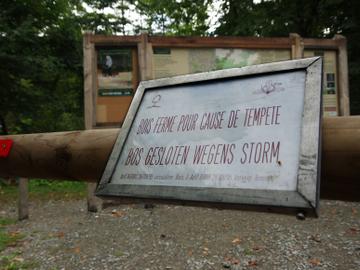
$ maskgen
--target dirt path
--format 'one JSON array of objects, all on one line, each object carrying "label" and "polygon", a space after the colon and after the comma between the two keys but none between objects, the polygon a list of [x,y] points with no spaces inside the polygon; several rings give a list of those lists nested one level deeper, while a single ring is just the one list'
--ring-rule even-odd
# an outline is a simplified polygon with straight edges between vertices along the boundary
[{"label": "dirt path", "polygon": [[[106,209],[99,213],[91,214],[86,212],[86,202],[78,200],[63,201],[31,202],[31,219],[6,227],[9,232],[24,234],[25,238],[15,246],[9,247],[0,253],[0,258],[10,257],[30,269],[134,269],[138,270],[153,269],[347,269],[360,269],[360,203],[354,203],[335,201],[321,201],[320,218],[316,219],[297,220],[295,216],[234,210],[221,210],[180,206],[161,205],[151,209],[144,209],[142,205],[119,206]],[[0,205],[0,217],[16,218],[16,205],[11,203]]]}]

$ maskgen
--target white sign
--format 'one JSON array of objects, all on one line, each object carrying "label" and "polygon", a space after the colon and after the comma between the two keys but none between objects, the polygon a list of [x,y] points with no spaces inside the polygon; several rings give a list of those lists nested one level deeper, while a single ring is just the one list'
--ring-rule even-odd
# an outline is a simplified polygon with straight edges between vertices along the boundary
[{"label": "white sign", "polygon": [[[197,195],[199,190],[221,192],[215,196],[215,201],[230,202],[238,202],[283,205],[277,198],[271,199],[274,195],[285,194],[283,200],[290,201],[287,206],[309,207],[316,208],[318,144],[312,151],[316,152],[315,165],[315,179],[311,179],[311,198],[306,202],[293,194],[299,195],[299,180],[309,185],[308,180],[301,180],[300,169],[304,156],[301,152],[302,139],[307,92],[315,93],[318,103],[314,109],[319,113],[321,92],[321,74],[317,77],[319,83],[309,90],[309,60],[299,60],[258,66],[259,75],[246,76],[254,67],[178,77],[172,79],[176,83],[169,84],[169,79],[145,82],[137,92],[142,92],[138,98],[138,104],[132,106],[125,130],[121,132],[117,148],[115,147],[110,164],[110,174],[105,173],[99,191],[99,195],[121,195],[141,197],[148,197],[145,191],[150,189],[149,197],[184,199],[183,192],[196,192],[191,196],[185,196],[185,199],[208,201],[213,201],[214,196],[205,197]],[[312,128],[318,142],[320,112]],[[113,187],[117,187],[109,194],[104,184],[104,180]],[[121,188],[132,190],[133,194],[122,194]],[[273,66],[273,70],[284,69],[280,72],[264,72]],[[303,64],[303,68],[294,68],[294,62]],[[245,198],[235,200],[231,197],[237,195]],[[312,62],[320,62],[319,58],[312,58]],[[204,80],[207,75],[216,79]],[[270,192],[271,196],[257,193]],[[257,200],[252,194],[263,197]],[[284,68],[284,63],[291,67]]]}]

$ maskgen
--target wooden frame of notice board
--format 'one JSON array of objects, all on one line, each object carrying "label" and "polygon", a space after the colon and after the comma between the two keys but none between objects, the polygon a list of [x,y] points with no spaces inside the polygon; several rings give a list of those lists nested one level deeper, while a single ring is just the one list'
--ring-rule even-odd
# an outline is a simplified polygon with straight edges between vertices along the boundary
[{"label": "wooden frame of notice board", "polygon": [[[338,34],[332,39],[323,39],[303,38],[297,34],[292,34],[288,37],[276,38],[242,37],[178,37],[150,36],[145,33],[138,36],[116,36],[96,35],[89,33],[85,33],[83,42],[84,56],[84,93],[85,125],[86,129],[92,128],[111,127],[122,125],[133,95],[140,81],[214,70],[275,61],[295,59],[317,56],[322,56],[324,60],[323,88],[324,94],[324,116],[345,116],[350,114],[346,38]],[[109,91],[106,98],[99,96],[99,75],[98,62],[100,50],[119,50],[132,49],[132,75],[131,80],[132,92],[126,92],[127,95],[122,96],[117,92]],[[247,61],[236,61],[244,56],[248,57]],[[208,63],[208,59],[213,59],[212,63]],[[196,61],[205,63],[198,65]],[[128,74],[120,74],[124,77]]]}]

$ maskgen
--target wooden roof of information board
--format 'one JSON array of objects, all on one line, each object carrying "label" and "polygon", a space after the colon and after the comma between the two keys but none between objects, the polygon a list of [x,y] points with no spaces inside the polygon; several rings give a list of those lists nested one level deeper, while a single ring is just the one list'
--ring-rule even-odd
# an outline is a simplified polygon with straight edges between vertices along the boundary
[{"label": "wooden roof of information board", "polygon": [[86,34],[89,35],[89,40],[91,43],[95,43],[97,45],[137,45],[141,40],[141,36],[122,36],[110,35],[112,36],[106,35],[100,35]]},{"label": "wooden roof of information board", "polygon": [[276,49],[286,49],[291,47],[291,40],[288,38],[269,38],[247,37],[170,37],[150,36],[149,40],[154,46],[159,47],[175,47],[198,48],[207,48],[205,47],[214,48],[253,48]]},{"label": "wooden roof of information board", "polygon": [[[290,34],[290,37],[239,37],[235,36],[207,37],[195,37],[185,36],[181,37],[163,36],[148,36],[148,42],[152,43],[153,46],[158,47],[170,47],[177,48],[175,47],[188,48],[242,48],[265,49],[291,49],[291,47],[294,43],[294,39]],[[88,34],[90,42],[96,45],[136,45],[141,42],[141,36],[134,36],[100,35]],[[339,46],[346,42],[346,38],[340,39],[339,38],[331,39],[301,38],[304,47],[308,49],[312,48],[331,49],[337,50]]]}]

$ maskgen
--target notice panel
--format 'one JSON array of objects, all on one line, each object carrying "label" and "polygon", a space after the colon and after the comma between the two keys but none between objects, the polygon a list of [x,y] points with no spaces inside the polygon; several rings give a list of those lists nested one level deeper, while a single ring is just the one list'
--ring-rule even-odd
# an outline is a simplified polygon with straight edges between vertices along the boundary
[{"label": "notice panel", "polygon": [[318,153],[321,88],[321,58],[281,62],[257,66],[156,80],[142,83],[131,107],[98,189],[98,195],[111,195],[224,202],[263,204],[316,208],[318,192]]},{"label": "notice panel", "polygon": [[[263,76],[261,79],[254,77],[243,79],[235,79],[222,82],[212,82],[195,85],[187,85],[148,91],[144,97],[129,134],[129,140],[121,152],[120,159],[114,175],[113,183],[123,184],[164,185],[206,187],[245,188],[256,189],[261,188],[279,190],[296,190],[297,165],[299,158],[301,116],[303,109],[305,71],[295,71],[293,72]],[[267,88],[273,87],[273,91],[267,92]]]}]

